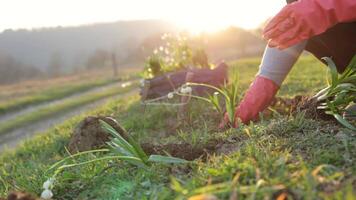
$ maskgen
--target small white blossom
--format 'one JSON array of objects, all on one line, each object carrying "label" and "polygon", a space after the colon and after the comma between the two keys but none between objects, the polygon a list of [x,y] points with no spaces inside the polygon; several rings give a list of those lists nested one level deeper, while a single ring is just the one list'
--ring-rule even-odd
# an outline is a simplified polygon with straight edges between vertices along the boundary
[{"label": "small white blossom", "polygon": [[43,185],[43,189],[49,189],[53,187],[53,184],[55,180],[54,178],[50,178],[44,182]]},{"label": "small white blossom", "polygon": [[216,96],[219,95],[219,92],[214,92],[215,97]]},{"label": "small white blossom", "polygon": [[169,94],[168,92],[168,96],[167,94],[168,99],[172,99],[174,96],[174,95],[171,91]]},{"label": "small white blossom", "polygon": [[169,52],[169,51],[166,47],[165,52],[168,56]]},{"label": "small white blossom", "polygon": [[188,57],[184,56],[183,55],[182,60],[186,60],[187,58]]},{"label": "small white blossom", "polygon": [[166,45],[167,46],[169,47],[171,45],[170,42],[167,42]]},{"label": "small white blossom", "polygon": [[47,189],[45,189],[41,194],[41,198],[47,200],[51,199],[53,196],[53,194],[51,190]]},{"label": "small white blossom", "polygon": [[172,63],[174,63],[175,59],[174,61],[174,58],[171,58],[170,61]]},{"label": "small white blossom", "polygon": [[187,94],[192,92],[192,88],[190,87],[182,87],[180,91],[182,94]]},{"label": "small white blossom", "polygon": [[190,87],[186,87],[186,89],[187,93],[191,93],[192,92],[192,88]]},{"label": "small white blossom", "polygon": [[163,46],[160,46],[159,49],[161,51],[165,50],[164,49]]},{"label": "small white blossom", "polygon": [[182,54],[185,55],[188,53],[185,51],[183,51]]},{"label": "small white blossom", "polygon": [[157,53],[158,55],[158,50],[156,48],[153,53],[156,55]]}]

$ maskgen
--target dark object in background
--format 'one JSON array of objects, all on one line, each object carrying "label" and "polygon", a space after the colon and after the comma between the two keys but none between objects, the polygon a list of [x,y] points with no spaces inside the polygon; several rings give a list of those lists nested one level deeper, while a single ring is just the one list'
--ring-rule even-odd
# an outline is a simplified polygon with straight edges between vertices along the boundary
[{"label": "dark object in background", "polygon": [[[220,63],[214,70],[208,69],[192,69],[184,70],[176,72],[169,73],[150,79],[145,79],[145,86],[142,87],[140,93],[142,100],[152,99],[164,96],[186,83],[186,78],[188,71],[194,74],[190,82],[208,84],[214,86],[219,87],[229,80],[227,75],[228,67],[225,63]],[[212,91],[206,87],[200,86],[195,86],[191,88],[193,89],[193,94],[198,95],[203,95],[208,92],[208,93]]]}]

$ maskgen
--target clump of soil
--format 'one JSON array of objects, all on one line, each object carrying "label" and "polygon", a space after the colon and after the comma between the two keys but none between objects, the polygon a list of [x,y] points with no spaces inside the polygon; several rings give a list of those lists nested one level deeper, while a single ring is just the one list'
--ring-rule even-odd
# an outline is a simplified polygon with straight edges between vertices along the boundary
[{"label": "clump of soil", "polygon": [[294,115],[300,112],[305,112],[305,117],[313,119],[315,119],[327,121],[334,120],[334,118],[330,115],[325,114],[324,110],[317,109],[318,103],[315,98],[310,97],[306,96],[302,96],[298,95],[291,99],[281,98],[276,98],[276,100],[273,104],[273,106],[277,108],[276,109],[278,112],[283,111],[288,112]]},{"label": "clump of soil", "polygon": [[[114,128],[119,133],[123,133],[124,129],[116,122],[116,120],[110,117],[96,116],[88,116],[78,124],[75,128],[69,143],[68,145],[68,149],[71,153],[75,153],[94,149],[99,148],[105,145],[110,139],[110,137],[102,128],[99,120],[103,120]],[[120,134],[123,135],[125,134]]]},{"label": "clump of soil", "polygon": [[149,143],[145,143],[141,144],[144,151],[149,155],[153,154],[164,155],[168,154],[174,157],[182,158],[191,161],[200,158],[205,159],[208,155],[213,153],[218,154],[227,154],[237,150],[239,146],[238,143],[227,143],[223,141],[219,140],[212,140],[203,146],[194,146],[188,143],[176,143],[160,144],[160,145]]},{"label": "clump of soil", "polygon": [[6,197],[8,198],[0,198],[0,200],[39,200],[41,199],[37,198],[32,195],[28,193],[22,192],[12,192]]}]

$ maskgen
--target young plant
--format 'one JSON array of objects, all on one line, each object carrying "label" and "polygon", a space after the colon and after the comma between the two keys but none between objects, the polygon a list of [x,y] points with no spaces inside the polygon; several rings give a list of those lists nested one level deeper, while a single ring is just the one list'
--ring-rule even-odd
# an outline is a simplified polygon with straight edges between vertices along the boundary
[{"label": "young plant", "polygon": [[102,126],[105,131],[113,136],[112,140],[107,144],[110,146],[113,153],[119,156],[124,156],[129,163],[136,165],[140,167],[145,167],[149,166],[153,163],[178,164],[183,164],[188,162],[186,160],[174,157],[168,156],[156,155],[152,155],[148,156],[144,151],[140,145],[125,131],[123,132],[123,136],[118,133],[115,129],[104,121],[100,121]]},{"label": "young plant", "polygon": [[[193,95],[190,93],[188,96],[205,101],[209,103],[220,113],[223,118],[225,114],[225,111],[227,115],[230,123],[233,124],[235,123],[235,109],[239,101],[240,97],[239,92],[238,94],[239,89],[238,84],[238,74],[236,73],[232,73],[236,75],[232,78],[231,84],[224,84],[224,87],[220,88],[208,84],[198,83],[188,83],[182,88],[192,86],[201,86],[209,88],[215,90],[215,91],[212,95],[208,95],[208,97],[197,96]],[[177,94],[179,95],[187,95],[182,92]],[[221,104],[221,100],[223,101]]]},{"label": "young plant", "polygon": [[[356,93],[356,56],[354,56],[351,62],[345,70],[341,75],[338,74],[337,69],[334,63],[331,58],[326,57],[322,58],[324,59],[328,65],[331,79],[327,81],[329,86],[323,89],[314,96],[319,103],[318,109],[326,110],[325,111],[326,114],[333,115],[338,122],[344,126],[352,130],[356,131],[356,127],[352,125],[349,121],[341,115],[346,111],[346,107],[355,101]],[[356,115],[356,112],[351,114]]]},{"label": "young plant", "polygon": [[[78,154],[71,155],[52,165],[46,172],[47,173],[54,170],[54,172],[50,178],[44,182],[43,187],[43,191],[41,195],[41,199],[51,199],[53,196],[52,190],[56,181],[56,177],[64,170],[68,168],[76,167],[105,160],[111,160],[118,159],[127,162],[136,166],[141,167],[146,169],[154,163],[169,164],[184,164],[189,162],[183,159],[178,158],[169,156],[155,155],[151,155],[149,156],[145,153],[140,145],[123,129],[123,136],[118,133],[115,129],[104,121],[100,120],[102,127],[105,131],[113,136],[110,142],[107,143],[110,149],[101,149],[82,152],[76,153]],[[88,161],[80,162],[74,162],[70,164],[66,164],[67,162],[84,155],[92,154],[95,153],[107,153],[103,156],[100,156],[94,159]]]}]

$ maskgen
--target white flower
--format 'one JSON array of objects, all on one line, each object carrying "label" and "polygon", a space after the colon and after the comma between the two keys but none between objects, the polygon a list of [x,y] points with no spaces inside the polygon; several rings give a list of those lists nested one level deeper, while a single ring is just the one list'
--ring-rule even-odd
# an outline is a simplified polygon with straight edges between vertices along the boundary
[{"label": "white flower", "polygon": [[165,52],[168,56],[169,52],[169,51],[166,47]]},{"label": "white flower", "polygon": [[192,88],[190,87],[182,87],[180,91],[182,94],[187,94],[192,92]]},{"label": "white flower", "polygon": [[219,95],[219,92],[214,92],[215,97],[216,96]]},{"label": "white flower", "polygon": [[53,184],[55,180],[54,178],[50,178],[44,182],[43,185],[43,189],[47,190],[48,189],[52,188],[53,186]]},{"label": "white flower", "polygon": [[182,54],[185,55],[188,53],[185,51],[183,51]]},{"label": "white flower", "polygon": [[171,45],[170,42],[167,42],[166,45],[167,46],[169,47]]},{"label": "white flower", "polygon": [[175,59],[174,61],[174,58],[171,58],[170,61],[172,63],[174,63]]},{"label": "white flower", "polygon": [[188,57],[184,56],[183,55],[182,60],[186,60],[187,58]]},{"label": "white flower", "polygon": [[164,49],[161,45],[159,48],[160,51],[163,51]]},{"label": "white flower", "polygon": [[187,93],[191,93],[192,92],[192,88],[190,87],[186,87],[186,91]]},{"label": "white flower", "polygon": [[51,199],[53,196],[53,194],[51,190],[47,189],[45,189],[41,194],[41,198],[47,200]]},{"label": "white flower", "polygon": [[156,49],[152,52],[156,55],[158,52],[158,50]]},{"label": "white flower", "polygon": [[172,99],[174,96],[174,95],[171,91],[169,94],[168,92],[168,96],[167,94],[168,99]]}]

